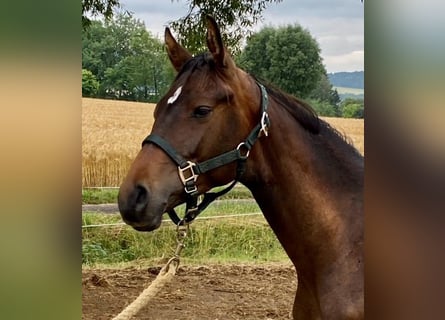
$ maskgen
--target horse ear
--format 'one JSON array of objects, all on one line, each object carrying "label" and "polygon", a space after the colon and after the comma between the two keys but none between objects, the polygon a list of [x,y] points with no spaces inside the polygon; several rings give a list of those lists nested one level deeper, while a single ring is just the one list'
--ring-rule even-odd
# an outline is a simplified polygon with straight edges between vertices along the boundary
[{"label": "horse ear", "polygon": [[184,64],[189,60],[192,59],[192,55],[184,48],[177,42],[171,33],[168,27],[165,30],[165,42],[169,58],[173,66],[178,73]]},{"label": "horse ear", "polygon": [[206,16],[207,22],[207,45],[217,65],[221,67],[227,67],[233,64],[230,55],[224,47],[220,31],[218,26],[216,22],[212,16],[208,15]]}]

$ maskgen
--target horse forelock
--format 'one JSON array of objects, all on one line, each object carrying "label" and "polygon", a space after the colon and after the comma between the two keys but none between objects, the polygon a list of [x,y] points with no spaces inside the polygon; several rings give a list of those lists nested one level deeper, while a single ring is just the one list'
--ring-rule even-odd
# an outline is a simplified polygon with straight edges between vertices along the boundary
[{"label": "horse forelock", "polygon": [[175,81],[181,79],[190,77],[196,70],[203,70],[204,68],[208,68],[212,69],[215,68],[215,63],[210,53],[206,52],[208,53],[203,53],[195,56],[184,64],[183,66],[176,76]]},{"label": "horse forelock", "polygon": [[[179,86],[193,81],[193,89],[204,89],[210,83],[215,81],[218,74],[216,65],[211,54],[207,52],[208,53],[203,53],[193,57],[193,58],[186,62],[176,76],[173,86],[177,82]],[[199,72],[199,76],[197,75]]]}]

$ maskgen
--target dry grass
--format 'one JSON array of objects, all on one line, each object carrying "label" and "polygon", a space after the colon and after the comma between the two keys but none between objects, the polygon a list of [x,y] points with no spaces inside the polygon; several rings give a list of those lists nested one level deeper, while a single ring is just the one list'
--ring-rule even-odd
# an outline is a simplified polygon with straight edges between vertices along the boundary
[{"label": "dry grass", "polygon": [[118,186],[125,176],[132,161],[140,149],[141,143],[144,137],[150,132],[153,122],[153,118],[154,104],[84,98],[82,100],[82,182],[84,187],[97,186]]},{"label": "dry grass", "polygon": [[327,117],[322,117],[322,119],[329,123],[332,126],[347,137],[359,151],[364,156],[364,120],[362,119],[333,118]]},{"label": "dry grass", "polygon": [[[154,104],[107,100],[82,98],[82,181],[83,187],[100,186],[118,186],[125,176],[132,161],[140,149],[142,140],[149,134],[153,123]],[[364,127],[364,121],[356,119],[322,118],[349,137],[360,152],[364,155],[364,141],[363,137]]]}]

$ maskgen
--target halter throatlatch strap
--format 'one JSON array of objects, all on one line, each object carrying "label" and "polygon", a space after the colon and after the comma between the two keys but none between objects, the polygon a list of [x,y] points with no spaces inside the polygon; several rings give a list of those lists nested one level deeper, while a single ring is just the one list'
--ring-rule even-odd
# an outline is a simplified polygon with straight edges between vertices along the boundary
[{"label": "halter throatlatch strap", "polygon": [[[245,171],[246,161],[249,155],[251,149],[259,137],[263,134],[267,137],[270,124],[269,116],[267,112],[268,102],[268,96],[265,88],[262,84],[257,83],[260,88],[261,94],[261,117],[260,121],[252,130],[245,140],[234,149],[205,161],[197,163],[184,159],[165,139],[155,134],[151,134],[142,141],[142,147],[147,143],[154,144],[163,150],[172,160],[178,167],[178,174],[184,186],[184,189],[187,195],[186,206],[186,213],[181,220],[174,209],[168,211],[169,216],[176,225],[191,223],[209,204],[232,189]],[[202,201],[198,205],[198,198],[199,194],[196,183],[199,175],[233,162],[237,162],[237,170],[235,179],[228,187],[218,192],[205,193]]]}]

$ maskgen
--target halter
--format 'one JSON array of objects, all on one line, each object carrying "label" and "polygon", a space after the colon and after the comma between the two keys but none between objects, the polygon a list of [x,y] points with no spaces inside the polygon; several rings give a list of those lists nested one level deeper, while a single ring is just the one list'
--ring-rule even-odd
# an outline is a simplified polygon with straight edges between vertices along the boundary
[{"label": "halter", "polygon": [[[163,138],[155,134],[151,134],[144,139],[142,146],[148,143],[154,144],[163,150],[175,163],[178,167],[178,172],[180,179],[184,185],[184,189],[187,195],[186,206],[186,211],[183,219],[179,218],[174,208],[167,212],[173,222],[177,225],[187,224],[191,222],[212,202],[232,189],[239,180],[245,170],[245,164],[251,149],[259,137],[263,134],[267,137],[270,124],[270,120],[267,112],[268,102],[268,97],[267,92],[264,86],[257,82],[261,92],[261,121],[252,130],[245,140],[234,149],[205,161],[198,163],[186,160]],[[199,195],[196,183],[199,175],[236,161],[237,163],[236,177],[233,182],[226,188],[218,192],[213,192],[205,193],[202,201],[198,205],[198,199]]]}]

